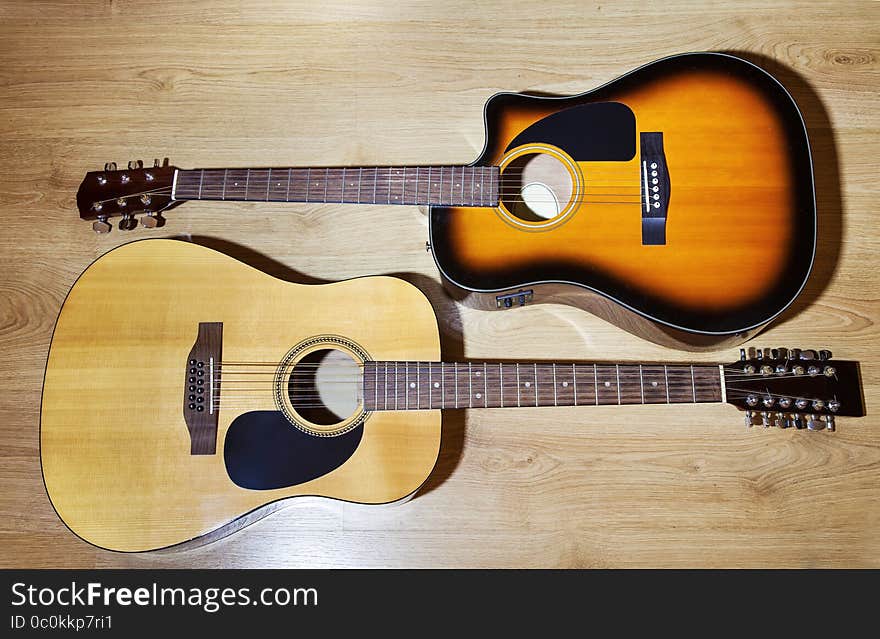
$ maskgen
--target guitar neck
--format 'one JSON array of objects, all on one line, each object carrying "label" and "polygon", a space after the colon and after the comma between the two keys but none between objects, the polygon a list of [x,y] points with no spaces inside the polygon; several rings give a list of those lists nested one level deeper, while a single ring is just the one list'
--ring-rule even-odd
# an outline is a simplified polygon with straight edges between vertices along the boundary
[{"label": "guitar neck", "polygon": [[497,205],[499,197],[498,166],[417,166],[413,167],[353,167],[175,170],[172,191],[172,200],[211,200],[383,204],[490,207]]},{"label": "guitar neck", "polygon": [[465,363],[390,361],[371,361],[364,364],[363,395],[365,408],[369,410],[418,410],[442,408],[495,408],[553,406],[716,403],[725,401],[722,373],[719,365],[551,363]]}]

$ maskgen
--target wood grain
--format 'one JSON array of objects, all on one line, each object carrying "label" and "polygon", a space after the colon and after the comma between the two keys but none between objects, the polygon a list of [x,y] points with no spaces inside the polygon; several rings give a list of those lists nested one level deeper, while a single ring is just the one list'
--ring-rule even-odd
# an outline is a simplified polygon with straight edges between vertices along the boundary
[{"label": "wood grain", "polygon": [[[880,401],[878,261],[876,150],[880,128],[875,102],[880,76],[877,4],[785,1],[644,3],[358,2],[295,3],[22,2],[0,1],[0,350],[0,513],[0,565],[33,567],[312,566],[880,566]],[[483,146],[482,103],[497,90],[530,90],[566,94],[582,91],[665,54],[705,49],[738,51],[769,67],[790,88],[805,114],[814,154],[821,233],[817,266],[800,300],[753,344],[832,349],[837,357],[861,359],[869,417],[841,422],[837,434],[746,430],[730,407],[613,407],[522,410],[513,421],[491,412],[446,413],[440,461],[423,493],[405,505],[379,510],[324,501],[294,505],[218,543],[177,554],[125,555],[96,550],[67,532],[46,498],[39,466],[38,405],[49,340],[60,303],[76,276],[99,254],[148,231],[97,237],[76,215],[74,195],[82,175],[106,162],[168,155],[178,166],[234,166],[457,163],[470,161]],[[659,360],[691,358],[637,339],[579,310],[551,305],[491,313],[456,306],[441,290],[432,259],[424,250],[425,217],[415,208],[203,203],[181,207],[155,236],[186,235],[274,273],[308,283],[371,274],[401,274],[429,294],[440,318],[445,359],[558,358]],[[139,277],[136,268],[119,279]]]}]

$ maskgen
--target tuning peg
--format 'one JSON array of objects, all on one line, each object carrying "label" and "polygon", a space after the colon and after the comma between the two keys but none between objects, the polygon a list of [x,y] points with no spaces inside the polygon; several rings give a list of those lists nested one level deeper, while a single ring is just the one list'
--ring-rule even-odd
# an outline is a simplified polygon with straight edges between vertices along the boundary
[{"label": "tuning peg", "polygon": [[814,360],[818,357],[815,351],[811,349],[801,351],[800,356],[800,360]]},{"label": "tuning peg", "polygon": [[133,160],[128,162],[128,169],[130,170],[134,170],[143,168],[143,161],[141,160]]},{"label": "tuning peg", "polygon": [[763,360],[764,354],[764,353],[763,349],[757,349],[755,355],[756,359],[759,360]]},{"label": "tuning peg", "polygon": [[795,428],[799,430],[803,429],[805,426],[802,416],[799,414],[791,414],[791,420]]},{"label": "tuning peg", "polygon": [[118,225],[121,230],[130,230],[134,229],[137,225],[137,220],[133,216],[129,215],[124,215]]},{"label": "tuning peg", "polygon": [[160,166],[160,161],[158,158],[154,158],[153,165],[154,168],[159,168]]},{"label": "tuning peg", "polygon": [[770,420],[770,416],[768,412],[766,411],[762,411],[761,414],[761,418],[762,424],[764,428],[768,428],[771,424]]},{"label": "tuning peg", "polygon": [[832,352],[829,350],[824,349],[819,351],[819,358],[824,361],[828,360],[832,358]]},{"label": "tuning peg", "polygon": [[779,358],[784,360],[789,358],[788,348],[781,347],[777,349],[779,353]]},{"label": "tuning peg", "polygon": [[807,421],[807,429],[814,431],[821,430],[825,427],[824,423],[814,414],[809,414]]},{"label": "tuning peg", "polygon": [[788,350],[788,359],[790,360],[794,360],[799,359],[800,353],[800,349],[796,348],[793,348]]},{"label": "tuning peg", "polygon": [[771,349],[770,353],[772,359],[779,359],[779,350],[774,348],[775,349]]},{"label": "tuning peg", "polygon": [[116,171],[117,169],[117,164],[114,162],[106,162],[104,166],[104,170],[107,171]]},{"label": "tuning peg", "polygon": [[740,357],[740,361],[745,361],[746,359],[746,353],[745,348],[741,348],[739,349]]},{"label": "tuning peg", "polygon": [[112,229],[112,225],[108,222],[106,216],[99,216],[92,226],[95,233],[102,234],[109,233]]},{"label": "tuning peg", "polygon": [[169,165],[169,158],[165,157],[163,160],[162,166],[164,167],[168,167]]},{"label": "tuning peg", "polygon": [[782,429],[787,428],[791,425],[788,419],[785,414],[780,412],[781,413],[777,413],[776,418],[774,422],[777,427]]},{"label": "tuning peg", "polygon": [[165,220],[161,215],[157,214],[150,213],[145,215],[140,218],[140,222],[143,227],[152,229],[153,228],[164,226]]},{"label": "tuning peg", "polygon": [[835,419],[833,415],[825,415],[825,422],[826,430],[831,431],[835,431]]}]

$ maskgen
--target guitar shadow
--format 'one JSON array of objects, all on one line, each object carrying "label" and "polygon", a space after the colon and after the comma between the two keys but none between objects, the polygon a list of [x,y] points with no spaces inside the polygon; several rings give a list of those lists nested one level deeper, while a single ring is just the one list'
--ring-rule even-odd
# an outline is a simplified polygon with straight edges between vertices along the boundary
[{"label": "guitar shadow", "polygon": [[[412,283],[425,294],[432,306],[437,317],[441,340],[441,356],[444,361],[464,361],[464,348],[460,313],[455,302],[446,292],[439,281],[421,274],[413,273],[386,273]],[[306,275],[266,255],[248,247],[216,237],[197,235],[174,236],[222,253],[281,280],[302,284],[326,284],[332,281]],[[465,410],[448,410],[443,412],[440,449],[437,461],[431,474],[412,499],[416,499],[440,486],[454,471],[460,462],[464,446],[465,420]]]},{"label": "guitar shadow", "polygon": [[817,214],[817,240],[816,253],[812,272],[803,290],[791,305],[770,326],[780,326],[799,314],[816,302],[831,281],[837,269],[841,250],[844,225],[837,145],[827,109],[818,94],[804,77],[797,72],[772,58],[751,51],[728,50],[722,52],[742,58],[768,71],[784,85],[796,102],[804,119],[810,143],[813,167]]}]

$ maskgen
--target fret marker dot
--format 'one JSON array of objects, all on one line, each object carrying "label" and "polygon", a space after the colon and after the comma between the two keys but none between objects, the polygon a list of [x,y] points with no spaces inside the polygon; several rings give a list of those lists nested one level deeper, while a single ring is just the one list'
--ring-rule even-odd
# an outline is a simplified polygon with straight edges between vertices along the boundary
[{"label": "fret marker dot", "polygon": [[234,182],[234,186],[238,186],[239,184],[238,182]]},{"label": "fret marker dot", "polygon": [[435,387],[433,388],[438,388],[440,387],[440,383],[438,382],[434,382],[433,386]]},{"label": "fret marker dot", "polygon": [[605,387],[610,387],[611,383],[609,381],[605,381],[604,384]]},{"label": "fret marker dot", "polygon": [[416,386],[415,382],[411,382],[409,386],[411,387],[409,388],[415,388]]},{"label": "fret marker dot", "polygon": [[478,399],[480,399],[482,397],[481,393],[476,393],[475,397]]},{"label": "fret marker dot", "polygon": [[652,387],[656,387],[658,386],[658,382],[654,381],[651,382]]},{"label": "fret marker dot", "polygon": [[478,378],[481,374],[481,373],[482,372],[479,371],[475,372],[475,374]]},{"label": "fret marker dot", "polygon": [[565,382],[562,382],[562,386],[564,387],[568,387],[569,383],[567,381],[563,381]]},{"label": "fret marker dot", "polygon": [[525,382],[524,385],[526,388],[530,387],[530,382]]}]

